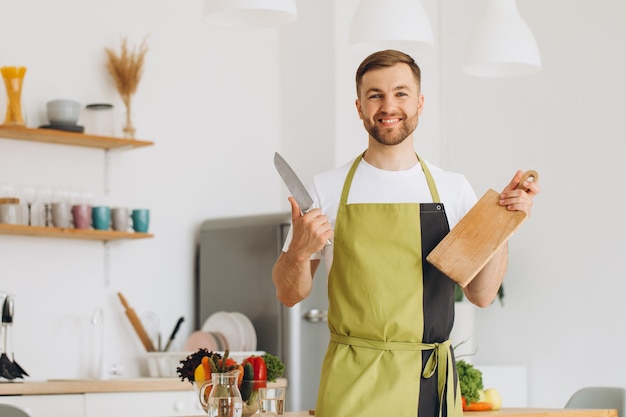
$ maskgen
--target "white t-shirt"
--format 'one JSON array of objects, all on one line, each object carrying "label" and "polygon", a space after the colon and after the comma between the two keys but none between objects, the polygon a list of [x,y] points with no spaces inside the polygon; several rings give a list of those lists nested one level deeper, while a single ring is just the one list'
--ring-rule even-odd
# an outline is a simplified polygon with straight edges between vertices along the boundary
[{"label": "white t-shirt", "polygon": [[[362,159],[355,173],[348,197],[348,204],[357,203],[429,203],[433,202],[424,173],[419,163],[409,169],[400,171],[388,171],[376,168]],[[458,222],[477,201],[476,195],[466,178],[461,174],[445,171],[424,160],[431,173],[441,200],[444,206],[450,228],[454,227]],[[311,195],[314,201],[313,207],[318,208],[327,216],[334,227],[341,195],[345,180],[354,160],[348,163],[332,170],[318,174],[314,178]],[[333,251],[331,245],[312,255],[311,259],[319,259],[323,258],[328,271],[332,263]],[[291,239],[292,233],[291,227],[282,250],[287,252]]]}]

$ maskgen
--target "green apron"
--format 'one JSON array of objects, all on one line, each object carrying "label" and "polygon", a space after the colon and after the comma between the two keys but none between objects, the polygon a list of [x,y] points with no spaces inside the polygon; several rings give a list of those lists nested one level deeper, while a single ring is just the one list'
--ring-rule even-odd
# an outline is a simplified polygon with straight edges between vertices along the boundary
[{"label": "green apron", "polygon": [[334,257],[328,280],[330,341],[323,364],[316,408],[316,417],[413,417],[462,416],[461,404],[452,351],[448,338],[454,318],[454,283],[430,264],[421,261],[449,231],[446,215],[430,172],[424,163],[420,162],[428,183],[433,203],[385,203],[347,204],[349,191],[362,154],[354,162],[345,181],[336,219],[334,241]]}]

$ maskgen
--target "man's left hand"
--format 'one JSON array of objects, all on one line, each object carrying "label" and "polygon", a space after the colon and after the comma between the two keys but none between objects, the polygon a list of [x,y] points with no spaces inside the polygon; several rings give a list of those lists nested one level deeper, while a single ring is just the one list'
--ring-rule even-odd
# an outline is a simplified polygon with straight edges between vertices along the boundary
[{"label": "man's left hand", "polygon": [[517,188],[524,173],[523,171],[518,170],[509,184],[504,189],[500,195],[500,199],[499,204],[507,207],[508,210],[515,211],[524,211],[529,216],[530,216],[533,203],[533,197],[541,192],[541,188],[538,182],[537,178],[528,179],[522,184],[523,188]]}]

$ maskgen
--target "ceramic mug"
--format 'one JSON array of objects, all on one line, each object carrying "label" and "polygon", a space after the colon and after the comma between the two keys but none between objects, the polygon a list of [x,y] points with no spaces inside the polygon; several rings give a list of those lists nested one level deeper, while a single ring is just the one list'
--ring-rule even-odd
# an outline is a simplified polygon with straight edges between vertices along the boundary
[{"label": "ceramic mug", "polygon": [[21,224],[21,216],[22,212],[20,204],[6,203],[8,204],[0,204],[0,223],[7,224]]},{"label": "ceramic mug", "polygon": [[92,222],[92,207],[87,204],[76,204],[78,205],[73,205],[71,210],[72,214],[74,227],[77,229],[90,229]]},{"label": "ceramic mug", "polygon": [[136,232],[145,233],[148,231],[149,223],[150,213],[148,209],[134,209],[131,214],[133,226],[133,230]]},{"label": "ceramic mug", "polygon": [[92,224],[94,229],[99,230],[109,230],[111,222],[111,211],[110,207],[106,206],[96,206],[92,208]]},{"label": "ceramic mug", "polygon": [[131,214],[130,209],[126,208],[117,207],[112,209],[111,211],[112,229],[118,231],[126,231],[130,228],[131,220]]},{"label": "ceramic mug", "polygon": [[69,203],[61,202],[51,204],[51,208],[52,222],[53,226],[60,228],[67,228],[71,227],[71,207]]}]

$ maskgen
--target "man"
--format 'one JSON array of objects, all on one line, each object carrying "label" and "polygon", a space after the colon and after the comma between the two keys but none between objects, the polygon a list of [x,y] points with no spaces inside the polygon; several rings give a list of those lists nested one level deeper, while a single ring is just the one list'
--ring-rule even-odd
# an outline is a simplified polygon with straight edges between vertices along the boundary
[{"label": "man", "polygon": [[[328,282],[330,343],[324,360],[316,408],[317,417],[362,417],[375,416],[412,417],[461,416],[460,396],[456,382],[452,349],[448,340],[454,317],[454,283],[425,260],[426,256],[476,202],[476,195],[463,175],[443,171],[418,157],[414,148],[414,133],[425,100],[420,91],[421,71],[411,57],[398,51],[388,50],[372,54],[363,61],[356,73],[356,109],[369,135],[367,150],[349,164],[314,177],[314,209],[303,215],[294,198],[289,198],[292,210],[292,229],[272,272],[279,301],[290,307],[308,296],[312,287],[312,278],[322,257],[329,270]],[[508,251],[504,247],[464,290],[466,297],[476,305],[487,306],[493,301],[506,271]],[[541,190],[537,182],[524,183],[528,191],[516,189],[523,173],[519,170],[502,192],[500,205],[530,213],[533,197]]]}]

